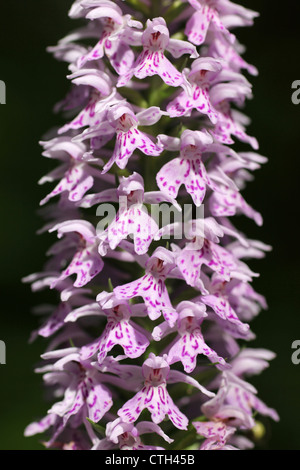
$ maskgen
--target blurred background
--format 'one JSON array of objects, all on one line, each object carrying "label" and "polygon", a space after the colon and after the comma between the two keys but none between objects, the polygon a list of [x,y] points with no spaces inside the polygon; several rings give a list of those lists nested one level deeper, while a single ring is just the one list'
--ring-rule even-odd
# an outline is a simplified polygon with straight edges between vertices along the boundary
[{"label": "blurred background", "polygon": [[[69,88],[66,65],[55,61],[45,48],[55,44],[75,26],[66,16],[72,2],[68,0],[16,0],[12,2],[2,2],[0,22],[0,79],[5,81],[7,88],[7,104],[0,106],[1,168],[0,202],[1,206],[0,233],[1,258],[0,285],[1,292],[0,339],[5,341],[7,350],[7,365],[0,365],[0,449],[41,449],[39,437],[25,438],[22,433],[27,424],[44,415],[47,409],[44,399],[41,377],[33,373],[33,369],[45,347],[45,342],[38,340],[29,346],[28,339],[31,331],[37,327],[37,320],[31,313],[32,307],[45,300],[44,294],[32,294],[28,285],[21,284],[21,278],[42,268],[49,242],[47,236],[37,236],[36,232],[42,223],[37,213],[39,201],[50,187],[38,187],[37,182],[49,169],[49,163],[42,157],[38,142],[49,128],[61,123],[52,112],[54,104],[61,99]],[[279,8],[267,0],[238,0],[240,4],[260,12],[253,28],[236,30],[238,38],[247,48],[245,59],[259,68],[259,77],[249,78],[253,85],[254,99],[248,102],[245,112],[253,119],[248,131],[260,141],[260,153],[268,157],[270,162],[255,174],[255,181],[249,184],[244,194],[245,199],[265,216],[262,229],[247,221],[242,222],[249,237],[260,239],[274,247],[265,259],[250,263],[250,267],[262,275],[253,283],[256,290],[266,296],[270,308],[258,316],[251,325],[258,338],[250,345],[270,349],[278,355],[263,374],[250,380],[258,389],[260,398],[278,411],[281,418],[279,423],[263,420],[267,434],[258,444],[259,449],[300,449],[299,429],[300,425],[300,367],[291,363],[292,341],[300,339],[299,282],[299,252],[298,229],[299,213],[300,107],[291,103],[292,82],[300,79],[300,3],[288,0]]]}]

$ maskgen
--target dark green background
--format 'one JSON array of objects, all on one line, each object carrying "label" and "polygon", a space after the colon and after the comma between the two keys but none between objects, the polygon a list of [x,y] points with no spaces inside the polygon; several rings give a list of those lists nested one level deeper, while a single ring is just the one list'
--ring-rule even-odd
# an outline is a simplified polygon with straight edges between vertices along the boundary
[{"label": "dark green background", "polygon": [[[37,320],[30,312],[32,306],[44,299],[43,295],[31,294],[29,286],[20,284],[23,276],[41,269],[49,243],[48,236],[37,237],[35,233],[42,223],[36,214],[39,201],[45,194],[47,187],[38,187],[37,181],[48,169],[49,163],[40,156],[39,140],[50,127],[59,123],[59,118],[52,113],[52,106],[62,98],[68,87],[65,64],[57,63],[45,50],[47,46],[53,45],[74,26],[66,16],[71,0],[15,0],[2,3],[0,11],[0,78],[7,84],[7,104],[0,107],[1,159],[1,227],[0,234],[1,262],[0,279],[1,293],[0,338],[7,343],[7,365],[0,365],[0,449],[39,449],[38,437],[23,438],[23,430],[28,423],[46,412],[40,376],[35,376],[32,370],[45,346],[42,340],[28,346],[27,341],[31,330],[37,326]],[[299,401],[300,367],[291,363],[292,341],[300,338],[299,299],[299,233],[298,228],[300,107],[291,103],[291,83],[300,78],[300,19],[300,4],[292,0],[276,5],[268,0],[239,0],[245,6],[260,11],[261,15],[253,28],[238,31],[238,37],[247,47],[246,59],[258,67],[260,74],[257,78],[250,78],[254,87],[254,99],[247,104],[246,111],[253,120],[248,132],[257,137],[261,145],[260,152],[269,157],[269,163],[256,173],[256,181],[250,184],[244,194],[249,203],[264,215],[264,226],[258,229],[253,223],[244,222],[248,235],[273,245],[273,251],[264,260],[250,264],[251,268],[262,273],[254,286],[268,298],[269,310],[262,313],[252,324],[252,329],[258,335],[254,345],[274,350],[278,356],[267,370],[253,381],[260,391],[259,396],[280,413],[281,421],[275,424],[267,420],[267,437],[259,447],[266,449],[300,449],[299,437],[300,405]]]}]

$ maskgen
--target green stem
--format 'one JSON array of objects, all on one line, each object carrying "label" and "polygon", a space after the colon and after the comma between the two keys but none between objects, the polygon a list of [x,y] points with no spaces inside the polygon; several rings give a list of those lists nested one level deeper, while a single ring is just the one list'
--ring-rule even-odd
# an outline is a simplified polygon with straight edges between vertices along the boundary
[{"label": "green stem", "polygon": [[171,449],[174,450],[186,450],[186,448],[196,443],[197,434],[195,429],[191,429],[182,439],[177,441],[175,438],[174,441],[177,444]]},{"label": "green stem", "polygon": [[184,3],[180,0],[174,0],[171,5],[166,12],[164,16],[165,18],[167,23],[168,23],[178,17],[181,12],[186,8],[186,4]]},{"label": "green stem", "polygon": [[142,13],[147,17],[149,17],[150,12],[149,7],[139,0],[127,0],[127,3],[133,8],[138,11]]},{"label": "green stem", "polygon": [[161,12],[161,0],[152,0],[152,6],[151,10],[153,17],[153,18],[161,16],[160,14]]}]

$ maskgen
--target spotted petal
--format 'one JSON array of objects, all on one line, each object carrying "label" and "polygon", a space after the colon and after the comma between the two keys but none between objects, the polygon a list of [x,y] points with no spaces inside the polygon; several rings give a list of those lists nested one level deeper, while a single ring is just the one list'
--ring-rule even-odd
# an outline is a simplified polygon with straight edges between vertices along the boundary
[{"label": "spotted petal", "polygon": [[116,345],[120,345],[123,349],[126,356],[133,359],[142,355],[145,351],[149,344],[149,342],[144,334],[139,331],[137,326],[132,322],[124,320],[117,322],[110,319],[107,324],[103,333],[99,339],[89,345],[82,347],[81,352],[81,358],[84,360],[91,358],[97,352],[99,352],[98,357],[98,362],[102,363],[109,351]]},{"label": "spotted petal", "polygon": [[158,318],[162,313],[166,321],[170,322],[170,325],[174,325],[177,317],[176,310],[172,307],[167,290],[167,289],[163,280],[155,277],[151,273],[147,273],[141,278],[122,286],[119,286],[114,289],[117,298],[124,299],[129,299],[140,296],[144,299],[145,304],[147,308],[150,319],[154,320]]},{"label": "spotted petal", "polygon": [[118,415],[125,421],[130,422],[136,421],[143,410],[146,409],[150,410],[152,421],[156,424],[162,422],[166,415],[167,415],[172,422],[178,429],[185,430],[187,429],[188,421],[187,417],[182,413],[180,411],[174,403],[167,391],[165,384],[163,384],[156,387],[152,386],[144,386],[141,391],[137,393],[134,397],[125,403],[122,408],[118,411]]}]

